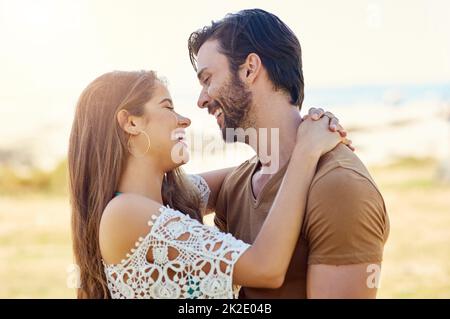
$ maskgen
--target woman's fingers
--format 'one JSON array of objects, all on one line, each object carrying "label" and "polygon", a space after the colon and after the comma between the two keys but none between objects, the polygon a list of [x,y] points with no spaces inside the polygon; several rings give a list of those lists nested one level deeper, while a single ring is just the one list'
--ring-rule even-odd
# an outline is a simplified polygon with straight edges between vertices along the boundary
[{"label": "woman's fingers", "polygon": [[339,132],[342,138],[347,136],[347,133],[344,128],[340,125],[339,120],[333,113],[329,112],[325,112],[324,116],[326,116],[330,119],[329,122],[329,129],[333,132]]},{"label": "woman's fingers", "polygon": [[352,145],[352,141],[344,137],[342,138],[341,139],[342,143],[344,144],[348,147],[354,152],[355,151],[355,147]]},{"label": "woman's fingers", "polygon": [[345,129],[340,125],[339,120],[333,113],[329,112],[325,112],[324,116],[326,116],[330,118],[329,127],[331,131],[335,132],[339,132],[342,138],[347,136],[347,133]]},{"label": "woman's fingers", "polygon": [[322,108],[310,108],[308,112],[308,115],[314,120],[319,120],[320,118],[324,116],[325,112]]},{"label": "woman's fingers", "polygon": [[[310,118],[315,121],[319,120],[320,119],[325,116],[329,118],[329,127],[330,131],[334,132],[338,132],[342,138],[348,137],[347,136],[347,131],[340,125],[339,120],[333,113],[326,111],[325,113],[324,109],[320,108],[315,108],[313,107],[309,109],[308,114],[303,117],[303,120]],[[348,146],[353,150],[354,150],[353,146]]]},{"label": "woman's fingers", "polygon": [[340,126],[339,121],[340,120],[331,113],[330,112],[326,112],[325,115],[326,116],[330,118],[330,120],[329,124],[330,130],[334,132],[338,130],[338,126]]},{"label": "woman's fingers", "polygon": [[337,127],[337,133],[338,131],[341,136],[341,137],[345,137],[347,136],[347,132],[339,123]]}]

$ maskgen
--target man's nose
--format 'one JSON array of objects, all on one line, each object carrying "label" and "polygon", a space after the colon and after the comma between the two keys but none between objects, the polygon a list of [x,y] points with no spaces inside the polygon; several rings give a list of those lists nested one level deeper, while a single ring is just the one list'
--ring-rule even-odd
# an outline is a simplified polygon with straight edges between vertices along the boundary
[{"label": "man's nose", "polygon": [[211,99],[207,93],[206,91],[202,90],[198,99],[197,106],[202,109],[207,107],[211,100]]}]

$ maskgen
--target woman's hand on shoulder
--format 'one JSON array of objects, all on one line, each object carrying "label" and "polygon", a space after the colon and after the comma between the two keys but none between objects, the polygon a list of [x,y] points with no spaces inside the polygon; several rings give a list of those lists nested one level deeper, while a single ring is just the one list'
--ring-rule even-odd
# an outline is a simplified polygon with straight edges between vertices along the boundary
[{"label": "woman's hand on shoulder", "polygon": [[339,123],[339,121],[332,113],[323,111],[323,109],[317,109],[313,108],[309,110],[308,115],[304,116],[297,132],[297,146],[301,147],[303,151],[315,152],[320,156],[332,150],[340,143],[344,144],[354,151],[351,140],[346,139],[347,133]]}]

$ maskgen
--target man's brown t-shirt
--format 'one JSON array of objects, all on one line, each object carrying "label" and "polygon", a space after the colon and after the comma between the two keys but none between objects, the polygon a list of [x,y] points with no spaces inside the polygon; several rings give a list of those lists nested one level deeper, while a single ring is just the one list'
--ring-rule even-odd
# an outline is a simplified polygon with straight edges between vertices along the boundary
[{"label": "man's brown t-shirt", "polygon": [[[344,145],[340,144],[335,149],[321,157],[308,193],[305,217],[300,236],[283,285],[280,289],[262,289],[242,287],[239,298],[306,298],[306,275],[308,265],[318,264],[337,265],[364,263],[378,263],[382,262],[383,248],[389,233],[389,222],[383,198],[368,171],[356,155]],[[271,177],[255,200],[252,189],[252,176],[259,167],[256,157],[243,163],[228,175],[217,198],[215,224],[221,229],[250,244],[254,242],[270,209],[287,168],[287,164]]]}]

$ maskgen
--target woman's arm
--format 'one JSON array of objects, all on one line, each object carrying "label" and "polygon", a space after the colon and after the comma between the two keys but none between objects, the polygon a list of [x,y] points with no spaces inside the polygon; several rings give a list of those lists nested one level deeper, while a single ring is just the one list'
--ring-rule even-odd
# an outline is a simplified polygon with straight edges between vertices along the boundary
[{"label": "woman's arm", "polygon": [[222,184],[228,174],[236,168],[234,167],[227,168],[216,170],[205,172],[199,174],[207,183],[210,190],[210,193],[206,210],[204,215],[215,212],[216,202],[217,198],[222,186]]},{"label": "woman's arm", "polygon": [[[228,168],[221,169],[205,172],[198,174],[205,180],[209,187],[211,192],[209,197],[208,202],[207,208],[204,215],[215,212],[216,202],[217,198],[222,186],[224,179],[237,167],[230,167]],[[327,115],[329,121],[328,126],[329,130],[333,132],[338,132],[344,138],[346,137],[347,133],[344,128],[340,125],[339,121],[333,114],[329,112],[325,112],[322,108],[310,108],[307,115],[304,117],[305,121],[308,117],[314,121],[320,120]],[[354,150],[350,140],[347,146]]]},{"label": "woman's arm", "polygon": [[330,132],[327,128],[328,120],[322,119],[314,123],[310,120],[306,120],[300,125],[297,143],[292,154],[288,167],[274,202],[266,219],[253,245],[244,252],[235,264],[233,276],[233,283],[249,287],[255,287],[278,288],[283,284],[285,275],[298,239],[303,221],[308,191],[316,169],[317,162],[323,154],[333,149],[342,139],[339,134]]}]

